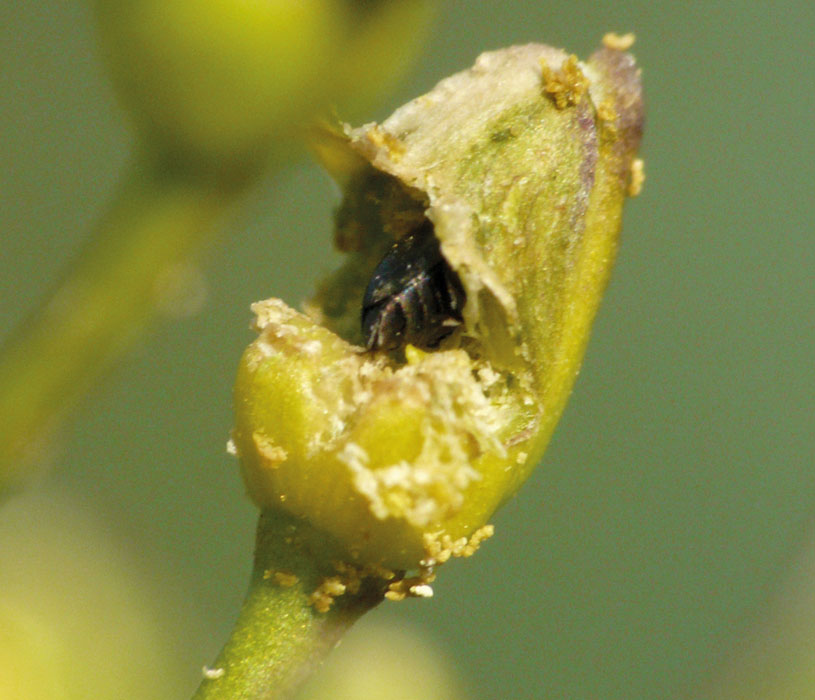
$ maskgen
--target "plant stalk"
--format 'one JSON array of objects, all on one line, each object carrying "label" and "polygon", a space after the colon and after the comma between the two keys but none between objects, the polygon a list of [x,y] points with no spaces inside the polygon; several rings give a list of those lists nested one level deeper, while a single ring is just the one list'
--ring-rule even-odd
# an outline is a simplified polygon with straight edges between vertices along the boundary
[{"label": "plant stalk", "polygon": [[165,311],[172,312],[173,292],[210,241],[226,207],[233,202],[251,180],[245,172],[239,176],[182,165],[169,157],[143,157],[138,158],[130,167],[112,205],[62,281],[22,325],[6,341],[0,351],[0,495],[21,479],[47,446],[49,436],[81,398],[147,330],[151,323]]},{"label": "plant stalk", "polygon": [[231,636],[211,668],[205,670],[205,676],[193,700],[279,700],[291,697],[357,619],[381,602],[386,583],[366,578],[357,593],[348,592],[336,598],[327,612],[319,612],[312,602],[311,594],[327,579],[338,574],[334,562],[342,559],[344,553],[333,540],[304,521],[279,511],[264,510],[259,518],[254,566],[248,593]]}]

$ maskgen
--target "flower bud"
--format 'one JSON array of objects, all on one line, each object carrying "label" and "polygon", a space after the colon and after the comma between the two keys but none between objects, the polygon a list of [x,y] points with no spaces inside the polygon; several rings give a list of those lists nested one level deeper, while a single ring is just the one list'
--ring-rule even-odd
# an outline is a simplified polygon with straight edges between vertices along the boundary
[{"label": "flower bud", "polygon": [[[243,354],[236,386],[236,426],[232,437],[251,497],[262,507],[280,507],[311,522],[345,544],[351,561],[401,570],[432,566],[452,555],[471,553],[494,509],[514,493],[540,459],[572,387],[615,254],[623,202],[642,163],[635,160],[643,122],[639,70],[613,37],[584,64],[554,48],[532,44],[483,54],[472,68],[442,81],[432,91],[397,110],[388,120],[324,138],[316,148],[345,186],[345,198],[337,214],[336,243],[348,255],[343,266],[321,284],[305,316],[274,299],[255,304],[259,337]],[[371,303],[369,281],[376,274],[387,296],[372,306],[395,337],[416,329],[416,338],[447,312],[438,347],[378,347],[364,336],[359,319],[363,303]],[[395,240],[431,229],[439,243],[444,265],[430,254],[392,253]],[[459,315],[443,287],[458,280],[466,300]]]},{"label": "flower bud", "polygon": [[292,128],[346,94],[353,80],[355,97],[363,103],[400,73],[418,51],[417,40],[427,25],[431,3],[427,0],[389,1],[368,6],[346,0],[267,0],[260,2],[222,0],[97,0],[97,17],[102,50],[123,103],[129,109],[142,136],[150,143],[192,157],[220,161],[253,161],[263,157],[270,139],[284,143]]}]

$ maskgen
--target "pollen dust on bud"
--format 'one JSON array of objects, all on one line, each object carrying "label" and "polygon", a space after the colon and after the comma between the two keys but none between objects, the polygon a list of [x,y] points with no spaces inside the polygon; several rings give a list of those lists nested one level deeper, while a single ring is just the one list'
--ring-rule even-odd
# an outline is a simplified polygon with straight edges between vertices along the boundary
[{"label": "pollen dust on bud", "polygon": [[277,469],[288,458],[288,454],[284,448],[276,444],[267,436],[257,431],[252,433],[252,438],[263,466],[269,469]]},{"label": "pollen dust on bud", "polygon": [[435,580],[436,575],[431,570],[422,568],[418,576],[403,578],[395,581],[390,584],[385,594],[385,598],[391,601],[400,601],[410,597],[429,598],[433,596],[433,590],[430,584]]},{"label": "pollen dust on bud", "polygon": [[464,537],[454,540],[447,534],[441,535],[437,533],[425,534],[424,539],[425,557],[422,561],[422,566],[431,567],[444,563],[452,557],[468,557],[473,555],[479,548],[482,542],[494,535],[494,525],[487,524],[477,530],[468,538]]},{"label": "pollen dust on bud", "polygon": [[318,612],[325,613],[330,609],[336,598],[346,594],[354,595],[358,593],[365,579],[373,578],[383,581],[389,581],[396,578],[396,573],[383,567],[376,565],[359,566],[336,560],[333,565],[337,575],[324,577],[316,589],[309,597],[309,602]]},{"label": "pollen dust on bud", "polygon": [[289,572],[270,569],[266,569],[263,574],[263,578],[266,580],[273,580],[280,586],[286,588],[292,587],[299,582],[299,578],[294,574]]},{"label": "pollen dust on bud", "polygon": [[619,115],[616,109],[615,103],[613,98],[608,98],[600,103],[597,107],[597,118],[605,136],[613,141],[617,138],[619,131],[617,127],[617,123]]},{"label": "pollen dust on bud", "polygon": [[375,146],[386,149],[390,158],[397,163],[405,153],[405,144],[396,137],[383,129],[377,124],[369,130],[369,138]]},{"label": "pollen dust on bud", "polygon": [[324,578],[318,587],[309,597],[309,604],[313,606],[318,612],[325,613],[333,606],[334,599],[346,593],[348,589],[339,576],[332,576]]},{"label": "pollen dust on bud", "polygon": [[553,69],[544,58],[540,61],[544,91],[552,96],[558,109],[563,109],[569,106],[578,104],[588,88],[589,83],[579,66],[577,56],[573,54],[562,62],[559,70]]},{"label": "pollen dust on bud", "polygon": [[494,526],[488,524],[478,529],[468,538],[464,537],[453,540],[449,535],[429,534],[424,535],[425,556],[421,563],[418,575],[399,579],[390,583],[384,598],[393,601],[400,601],[410,597],[430,598],[433,594],[433,590],[430,584],[436,579],[435,568],[447,561],[452,557],[470,557],[478,550],[482,542],[494,534]]}]

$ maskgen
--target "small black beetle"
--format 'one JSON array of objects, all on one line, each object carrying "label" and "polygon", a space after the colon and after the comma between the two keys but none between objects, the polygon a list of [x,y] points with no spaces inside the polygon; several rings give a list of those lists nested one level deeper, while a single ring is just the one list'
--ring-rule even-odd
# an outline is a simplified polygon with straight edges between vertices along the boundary
[{"label": "small black beetle", "polygon": [[410,344],[425,350],[435,349],[463,321],[462,312],[466,297],[461,281],[443,257],[431,223],[427,220],[423,225],[396,241],[377,266],[363,296],[361,317],[363,339],[368,350],[397,351]]}]

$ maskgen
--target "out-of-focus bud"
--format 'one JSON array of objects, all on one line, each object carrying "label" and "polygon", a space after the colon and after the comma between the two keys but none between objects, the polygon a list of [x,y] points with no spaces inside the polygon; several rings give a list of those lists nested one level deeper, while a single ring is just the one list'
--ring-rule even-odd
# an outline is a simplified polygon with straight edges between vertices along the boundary
[{"label": "out-of-focus bud", "polygon": [[148,143],[186,156],[218,162],[253,161],[264,158],[271,138],[284,143],[293,128],[302,127],[302,121],[340,100],[343,108],[355,107],[355,100],[364,103],[402,72],[418,51],[418,41],[428,24],[432,3],[427,0],[394,0],[378,3],[359,3],[348,0],[268,0],[261,2],[226,0],[97,0],[97,14],[102,50],[121,97]]},{"label": "out-of-focus bud", "polygon": [[310,679],[300,692],[301,700],[332,700],[336,698],[353,698],[357,700],[377,700],[386,697],[390,700],[464,700],[468,697],[462,681],[457,678],[451,661],[426,633],[400,622],[398,626],[391,624],[357,625],[329,657],[318,673]]},{"label": "out-of-focus bud", "polygon": [[168,611],[178,609],[172,597],[157,595],[151,578],[139,572],[138,565],[111,531],[110,522],[90,515],[88,503],[74,503],[63,496],[31,491],[5,503],[0,529],[0,549],[3,553],[0,580],[0,697],[4,700],[77,700],[81,698],[138,698],[146,700],[181,696],[189,681],[175,651],[179,627],[168,624]]},{"label": "out-of-focus bud", "polygon": [[[483,54],[473,68],[442,81],[434,90],[397,110],[388,120],[324,138],[317,149],[345,186],[346,196],[337,216],[336,245],[348,253],[346,263],[321,285],[304,316],[275,299],[255,304],[259,337],[244,353],[236,386],[236,424],[233,441],[251,497],[263,508],[283,508],[333,535],[348,548],[349,561],[398,569],[429,569],[452,556],[470,554],[489,531],[484,527],[494,510],[516,490],[539,461],[577,375],[591,325],[614,260],[624,198],[641,180],[641,162],[636,159],[643,121],[639,73],[621,38],[611,37],[585,64],[559,50],[534,44]],[[431,323],[439,346],[423,352],[409,344],[365,352],[360,317],[364,298],[392,338],[425,338]],[[393,253],[394,240],[431,227],[451,273],[433,253]],[[459,315],[450,289],[459,281],[467,299]],[[375,274],[379,296],[365,290]],[[423,595],[421,584],[408,593]]]}]

